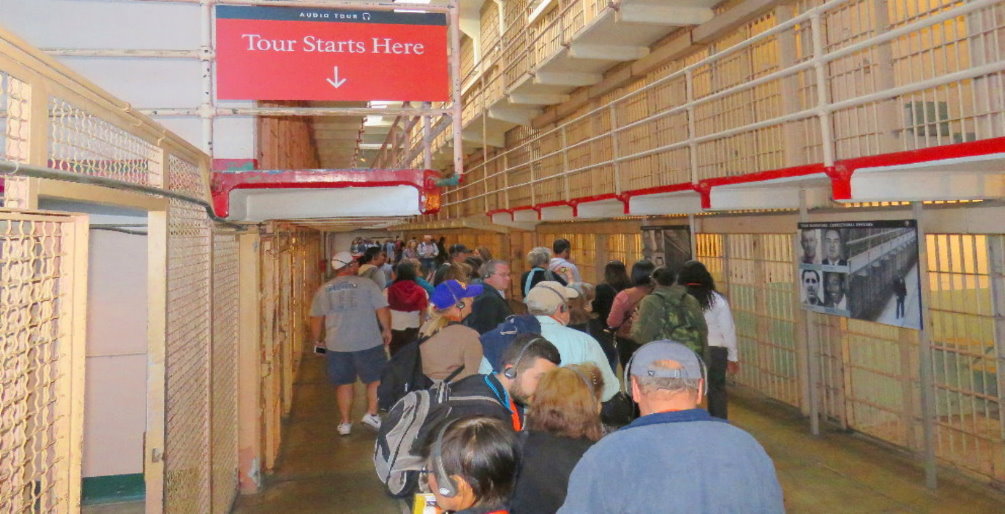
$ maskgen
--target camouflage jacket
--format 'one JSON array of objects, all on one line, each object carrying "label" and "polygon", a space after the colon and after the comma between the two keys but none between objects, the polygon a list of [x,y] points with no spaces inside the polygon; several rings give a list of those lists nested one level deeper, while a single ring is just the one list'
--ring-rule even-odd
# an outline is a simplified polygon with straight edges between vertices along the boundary
[{"label": "camouflage jacket", "polygon": [[631,330],[631,338],[639,344],[665,339],[672,340],[686,345],[704,358],[704,352],[708,344],[708,328],[699,303],[693,296],[689,295],[683,286],[675,285],[673,286],[658,286],[648,295],[640,301]]}]

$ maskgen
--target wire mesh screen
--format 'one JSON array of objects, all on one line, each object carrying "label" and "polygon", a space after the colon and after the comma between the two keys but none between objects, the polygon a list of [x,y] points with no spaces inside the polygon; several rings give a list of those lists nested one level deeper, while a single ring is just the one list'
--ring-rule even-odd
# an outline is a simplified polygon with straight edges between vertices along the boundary
[{"label": "wire mesh screen", "polygon": [[49,101],[49,166],[58,170],[119,180],[144,185],[151,184],[150,173],[159,169],[159,150],[153,145],[123,129],[63,99],[52,97]]},{"label": "wire mesh screen", "polygon": [[995,309],[992,298],[993,280],[1000,281],[994,286],[1001,287],[1001,276],[994,277],[991,272],[989,248],[991,240],[1002,236],[951,234],[929,234],[927,238],[930,303],[928,311],[931,321],[932,360],[936,399],[936,413],[937,455],[955,466],[1001,481],[1005,479],[1005,436],[1001,412],[1003,359],[999,341],[995,340]]},{"label": "wire mesh screen", "polygon": [[167,336],[166,362],[167,388],[165,462],[165,511],[170,512],[200,512],[210,505],[209,472],[209,434],[210,318],[210,257],[211,233],[205,211],[198,205],[171,199],[169,214]]},{"label": "wire mesh screen", "polygon": [[212,454],[212,512],[229,512],[237,491],[237,379],[239,303],[239,272],[238,243],[235,234],[214,234],[213,241],[213,336],[212,359]]},{"label": "wire mesh screen", "polygon": [[18,162],[27,162],[28,156],[28,139],[29,127],[28,120],[29,98],[29,86],[25,83],[0,70],[0,159]]},{"label": "wire mesh screen", "polygon": [[209,190],[209,186],[204,175],[196,164],[171,154],[168,158],[169,179],[167,183],[168,189],[180,193],[184,193],[197,198],[208,200]]},{"label": "wire mesh screen", "polygon": [[67,512],[76,508],[80,484],[71,482],[71,477],[79,478],[79,440],[71,440],[73,431],[79,436],[82,417],[70,414],[70,406],[82,398],[83,390],[71,389],[75,374],[83,371],[71,359],[72,351],[68,327],[71,317],[71,271],[74,258],[66,241],[67,232],[72,224],[58,218],[2,213],[0,217],[0,512]]}]

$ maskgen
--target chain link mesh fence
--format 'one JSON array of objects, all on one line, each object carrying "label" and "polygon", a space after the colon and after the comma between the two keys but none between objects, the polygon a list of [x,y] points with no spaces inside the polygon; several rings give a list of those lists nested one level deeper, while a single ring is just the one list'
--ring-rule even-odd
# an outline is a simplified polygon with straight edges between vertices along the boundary
[{"label": "chain link mesh fence", "polygon": [[71,326],[74,313],[73,280],[86,280],[72,273],[74,260],[87,257],[75,254],[70,217],[38,216],[5,212],[0,214],[0,512],[66,512],[76,509],[79,499],[81,412],[73,412],[83,397],[83,389],[74,386],[83,374],[83,341],[72,341]]}]

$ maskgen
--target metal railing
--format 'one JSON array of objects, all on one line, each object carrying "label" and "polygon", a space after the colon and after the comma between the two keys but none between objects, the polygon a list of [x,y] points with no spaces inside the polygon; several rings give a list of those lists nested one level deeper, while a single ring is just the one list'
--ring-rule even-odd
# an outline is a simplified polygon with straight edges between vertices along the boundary
[{"label": "metal railing", "polygon": [[[455,214],[454,205],[471,202],[484,209],[490,196],[502,192],[508,199],[500,208],[513,208],[546,198],[560,200],[648,187],[698,181],[819,162],[830,166],[835,160],[1005,136],[1005,111],[1001,106],[1005,65],[1000,38],[1003,22],[996,0],[957,1],[918,7],[907,1],[835,0],[818,5],[807,3],[781,7],[710,44],[709,50],[670,64],[665,70],[623,88],[617,97],[547,129],[531,131],[526,139],[488,157],[468,170],[480,178],[444,192],[444,217]],[[532,68],[532,55],[513,63],[519,37],[499,54],[507,85],[514,81],[514,69]],[[483,183],[506,174],[508,183],[490,189]],[[540,32],[525,35],[528,41],[538,41],[545,36]],[[516,157],[530,148],[532,156],[524,161]]]}]

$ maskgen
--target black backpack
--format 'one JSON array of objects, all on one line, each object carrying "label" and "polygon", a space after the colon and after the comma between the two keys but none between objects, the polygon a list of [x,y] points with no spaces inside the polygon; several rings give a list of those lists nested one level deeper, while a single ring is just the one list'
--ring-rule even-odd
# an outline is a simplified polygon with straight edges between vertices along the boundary
[{"label": "black backpack", "polygon": [[422,337],[409,343],[399,349],[386,364],[381,375],[381,381],[377,391],[379,410],[386,412],[399,400],[411,391],[429,389],[434,383],[423,372],[420,345],[429,338]]}]

